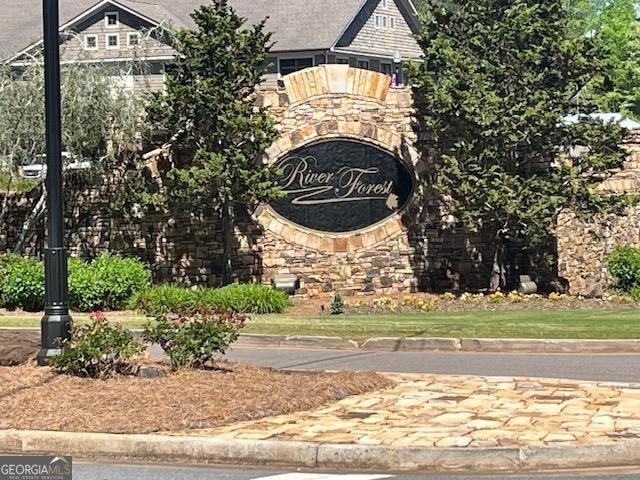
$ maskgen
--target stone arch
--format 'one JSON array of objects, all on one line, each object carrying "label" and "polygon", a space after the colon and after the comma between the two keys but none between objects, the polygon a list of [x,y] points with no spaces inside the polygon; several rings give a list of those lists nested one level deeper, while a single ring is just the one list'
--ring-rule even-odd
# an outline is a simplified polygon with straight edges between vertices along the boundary
[{"label": "stone arch", "polygon": [[309,68],[284,76],[282,82],[291,105],[307,101],[314,97],[322,95],[352,95],[365,97],[384,103],[391,86],[391,77],[385,74],[351,67],[347,65],[327,64]]},{"label": "stone arch", "polygon": [[[331,253],[350,252],[372,247],[382,242],[393,238],[403,233],[404,229],[401,218],[403,211],[360,230],[353,232],[335,233],[315,231],[288,221],[275,212],[269,205],[263,205],[256,210],[254,217],[263,228],[278,236],[292,240],[297,244],[313,250]],[[420,161],[418,152],[413,146],[407,143],[405,138],[398,133],[370,123],[356,122],[323,121],[283,134],[279,140],[266,151],[267,163],[273,163],[290,151],[319,140],[330,138],[353,138],[374,144],[393,153],[415,172]]]}]

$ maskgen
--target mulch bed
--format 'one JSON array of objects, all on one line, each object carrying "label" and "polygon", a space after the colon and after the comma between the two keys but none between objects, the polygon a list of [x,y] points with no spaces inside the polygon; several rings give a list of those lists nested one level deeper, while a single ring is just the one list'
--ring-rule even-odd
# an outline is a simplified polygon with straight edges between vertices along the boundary
[{"label": "mulch bed", "polygon": [[0,366],[0,429],[56,430],[83,432],[133,433],[171,432],[207,428],[238,422],[317,408],[348,396],[391,387],[394,382],[373,372],[291,372],[218,361],[218,369],[203,371],[187,371],[156,378],[123,377],[107,380],[86,379],[56,374],[48,367],[36,367],[34,360],[39,346],[39,332],[31,330],[0,330],[0,365],[15,362],[24,363],[14,367]]}]

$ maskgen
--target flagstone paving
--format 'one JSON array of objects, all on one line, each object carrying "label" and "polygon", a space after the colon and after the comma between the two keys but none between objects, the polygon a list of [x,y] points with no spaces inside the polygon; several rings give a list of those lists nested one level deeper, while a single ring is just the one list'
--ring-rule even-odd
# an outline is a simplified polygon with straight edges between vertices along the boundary
[{"label": "flagstone paving", "polygon": [[245,422],[204,430],[170,433],[182,435],[213,436],[221,438],[291,440],[321,443],[404,446],[473,447],[609,444],[628,438],[640,438],[640,384],[543,379],[405,374],[388,374],[397,384],[394,388],[347,398],[335,404],[315,410]]}]

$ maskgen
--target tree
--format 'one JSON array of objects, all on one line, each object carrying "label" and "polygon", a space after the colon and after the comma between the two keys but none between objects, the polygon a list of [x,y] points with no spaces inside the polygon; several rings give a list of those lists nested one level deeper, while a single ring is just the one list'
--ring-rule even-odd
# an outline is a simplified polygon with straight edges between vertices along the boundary
[{"label": "tree", "polygon": [[591,98],[601,111],[620,111],[636,118],[640,118],[640,23],[637,18],[640,5],[636,0],[570,0],[568,4],[573,17],[573,23],[576,34],[590,37],[600,50],[600,57],[606,61],[606,67],[601,75],[596,76],[581,95],[582,99]]},{"label": "tree", "polygon": [[[493,289],[506,286],[505,272],[510,267],[505,248],[514,244],[529,254],[554,253],[551,238],[557,216],[563,209],[570,208],[583,212],[593,212],[617,208],[622,200],[601,198],[593,188],[606,172],[622,165],[624,154],[618,145],[625,133],[615,125],[591,121],[568,124],[562,120],[575,108],[575,96],[595,76],[602,73],[603,63],[598,59],[597,50],[589,38],[572,35],[568,27],[571,19],[560,0],[480,0],[471,2],[423,0],[422,29],[416,37],[424,53],[424,62],[411,67],[416,103],[416,129],[428,134],[426,143],[421,147],[432,165],[430,176],[445,205],[470,230],[483,232],[493,239],[493,265],[489,286]],[[577,145],[581,147],[579,153],[569,158],[566,153]]]},{"label": "tree", "polygon": [[255,105],[255,93],[265,69],[271,34],[266,32],[264,21],[249,28],[244,28],[245,20],[238,16],[225,0],[213,0],[211,4],[203,6],[191,14],[197,29],[182,29],[175,33],[174,45],[178,58],[166,69],[166,91],[152,96],[148,110],[150,119],[159,127],[173,133],[172,146],[174,165],[167,175],[171,184],[166,190],[170,200],[178,201],[182,207],[194,211],[214,210],[220,214],[222,221],[223,266],[222,277],[223,284],[231,283],[233,274],[232,263],[236,209],[272,199],[279,193],[275,179],[276,169],[263,163],[262,155],[278,136],[273,120],[266,109]]},{"label": "tree", "polygon": [[[88,160],[92,163],[90,172],[100,174],[111,170],[121,163],[126,152],[131,150],[141,127],[141,103],[129,91],[113,82],[114,77],[126,72],[102,65],[78,62],[64,65],[61,70],[61,91],[62,137],[63,148],[77,160]],[[36,54],[27,65],[17,70],[8,65],[0,67],[0,155],[3,162],[3,197],[0,212],[0,223],[4,223],[9,209],[9,200],[12,193],[30,188],[40,188],[39,196],[30,208],[13,249],[17,252],[21,252],[32,228],[45,215],[46,193],[42,180],[35,185],[22,185],[16,174],[19,166],[44,160],[39,156],[45,152],[44,123],[44,70],[41,56]],[[95,174],[94,179],[102,186],[103,177]],[[4,237],[0,246],[2,250],[8,248]],[[130,71],[136,66],[132,64],[121,67]]]}]

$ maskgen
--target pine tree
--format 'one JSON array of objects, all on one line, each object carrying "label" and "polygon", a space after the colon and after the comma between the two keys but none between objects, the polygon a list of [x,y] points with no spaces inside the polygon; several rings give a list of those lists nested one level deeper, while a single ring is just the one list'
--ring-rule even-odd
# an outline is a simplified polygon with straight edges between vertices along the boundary
[{"label": "pine tree", "polygon": [[[620,206],[620,199],[601,198],[593,188],[608,170],[622,166],[624,155],[618,146],[624,134],[621,128],[592,121],[569,124],[562,120],[575,110],[575,97],[604,67],[590,38],[573,34],[569,27],[572,20],[561,0],[478,0],[474,2],[423,0],[422,25],[418,41],[424,53],[424,62],[413,66],[411,73],[415,91],[417,128],[429,138],[423,148],[436,167],[435,186],[456,218],[472,231],[481,231],[493,239],[494,268],[489,284],[490,288],[505,287],[504,271],[510,261],[505,255],[507,245],[518,245],[530,254],[554,253],[552,236],[558,213],[567,207],[582,212],[596,212]],[[579,156],[567,158],[566,154],[574,146],[583,147]]]},{"label": "pine tree", "polygon": [[255,94],[265,70],[267,55],[271,47],[270,33],[266,32],[264,21],[246,29],[244,19],[238,16],[226,0],[214,0],[191,14],[197,28],[180,30],[175,34],[174,47],[177,52],[177,61],[166,68],[166,92],[154,95],[149,109],[150,119],[174,135],[172,146],[176,156],[175,166],[168,174],[173,183],[167,191],[185,207],[195,212],[213,209],[221,215],[223,232],[223,267],[222,278],[224,285],[232,281],[232,262],[236,209],[271,199],[278,194],[274,167],[265,165],[262,159],[263,151],[274,142],[278,134],[272,119],[266,109],[255,105]]}]

